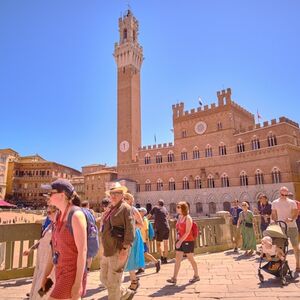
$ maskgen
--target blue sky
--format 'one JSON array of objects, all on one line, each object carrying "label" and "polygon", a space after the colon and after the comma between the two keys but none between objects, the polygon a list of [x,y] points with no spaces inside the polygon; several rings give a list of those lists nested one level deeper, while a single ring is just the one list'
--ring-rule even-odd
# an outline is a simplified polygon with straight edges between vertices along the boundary
[{"label": "blue sky", "polygon": [[[1,111],[0,148],[12,148],[22,155],[39,154],[48,160],[60,163],[79,169],[84,165],[98,163],[116,164],[116,83],[116,66],[112,55],[115,42],[119,40],[118,19],[126,10],[128,1],[80,0],[23,1],[1,0],[0,5],[0,103]],[[145,59],[142,66],[141,79],[142,119],[142,145],[154,144],[154,134],[158,143],[172,142],[172,104],[183,100],[186,109],[197,108],[199,95],[206,105],[216,101],[216,92],[227,87],[232,88],[232,99],[255,114],[258,108],[264,122],[284,115],[299,123],[300,59],[300,0],[244,0],[191,0],[187,1],[171,0],[157,1],[136,0],[129,1],[132,11],[139,21],[140,29],[139,39],[144,51]]]}]

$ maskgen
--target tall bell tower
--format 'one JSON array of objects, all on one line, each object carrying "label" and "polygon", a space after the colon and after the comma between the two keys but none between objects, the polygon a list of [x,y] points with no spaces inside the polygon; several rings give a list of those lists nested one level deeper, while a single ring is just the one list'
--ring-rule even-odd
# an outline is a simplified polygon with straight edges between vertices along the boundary
[{"label": "tall bell tower", "polygon": [[119,19],[119,43],[115,43],[114,57],[117,65],[117,105],[118,109],[117,118],[118,125],[117,130],[118,156],[118,166],[120,165],[129,164],[135,161],[138,150],[141,145],[141,112],[140,89],[140,71],[143,60],[143,50],[138,41],[138,22],[129,9],[124,16]]}]

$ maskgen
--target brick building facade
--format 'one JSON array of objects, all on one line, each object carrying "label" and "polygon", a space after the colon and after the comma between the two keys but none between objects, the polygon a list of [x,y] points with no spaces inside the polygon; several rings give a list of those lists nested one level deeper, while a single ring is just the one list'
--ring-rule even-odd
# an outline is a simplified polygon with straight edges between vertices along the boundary
[{"label": "brick building facade", "polygon": [[65,178],[70,180],[75,176],[81,175],[81,172],[69,167],[53,162],[47,161],[37,154],[32,156],[20,156],[9,162],[8,167],[8,174],[11,184],[7,186],[6,198],[11,199],[14,204],[23,204],[35,207],[41,207],[46,205],[45,197],[42,195],[45,191],[41,189],[41,184],[48,184],[57,179],[58,178]]},{"label": "brick building facade", "polygon": [[143,58],[142,48],[138,41],[138,22],[129,10],[119,21],[120,40],[116,43],[114,54],[117,66],[118,86],[118,177],[136,183],[135,194],[136,199],[140,204],[150,206],[156,203],[159,198],[165,199],[171,213],[175,213],[176,201],[185,200],[190,203],[192,215],[212,214],[219,210],[228,209],[233,198],[248,201],[256,206],[257,197],[261,193],[265,193],[272,200],[278,197],[279,186],[286,185],[300,200],[300,177],[299,172],[300,150],[300,136],[299,125],[285,117],[281,117],[262,124],[255,124],[255,119],[253,114],[233,101],[231,88],[217,92],[217,101],[209,106],[199,107],[190,111],[184,111],[184,102],[172,106],[173,120],[174,142],[141,147],[140,84],[140,71]]}]

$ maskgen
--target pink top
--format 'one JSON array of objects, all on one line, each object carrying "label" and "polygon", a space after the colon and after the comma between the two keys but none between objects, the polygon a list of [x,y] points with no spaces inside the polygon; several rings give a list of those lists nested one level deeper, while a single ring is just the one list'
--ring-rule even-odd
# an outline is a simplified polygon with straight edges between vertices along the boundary
[{"label": "pink top", "polygon": [[[186,217],[183,217],[181,220],[179,219],[176,224],[176,227],[177,233],[179,237],[179,239],[185,234],[186,230]],[[193,236],[192,231],[191,229],[189,234],[184,241],[194,241],[194,237]]]}]

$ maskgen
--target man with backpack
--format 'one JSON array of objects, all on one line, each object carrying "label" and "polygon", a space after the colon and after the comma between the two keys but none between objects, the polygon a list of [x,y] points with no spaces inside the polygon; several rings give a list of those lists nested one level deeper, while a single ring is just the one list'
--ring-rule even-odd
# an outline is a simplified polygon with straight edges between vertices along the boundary
[{"label": "man with backpack", "polygon": [[[168,218],[169,220],[169,214],[165,206],[164,205],[164,200],[160,199],[157,206],[154,206],[148,215],[148,219],[152,218],[153,215],[154,219],[154,226],[157,249],[161,257],[161,261],[162,265],[167,263],[168,252],[169,234],[170,230],[169,223]],[[162,240],[164,244],[164,250],[163,252],[161,248],[161,244]]]},{"label": "man with backpack", "polygon": [[117,182],[110,190],[106,192],[109,195],[111,202],[110,206],[103,216],[101,232],[102,232],[101,241],[104,251],[101,261],[100,279],[103,284],[107,287],[109,300],[125,300],[132,299],[135,293],[134,291],[121,287],[122,277],[125,265],[127,261],[129,252],[134,239],[134,235],[133,218],[131,212],[132,211],[131,206],[124,201],[124,195],[127,191],[126,187],[122,186]]}]

